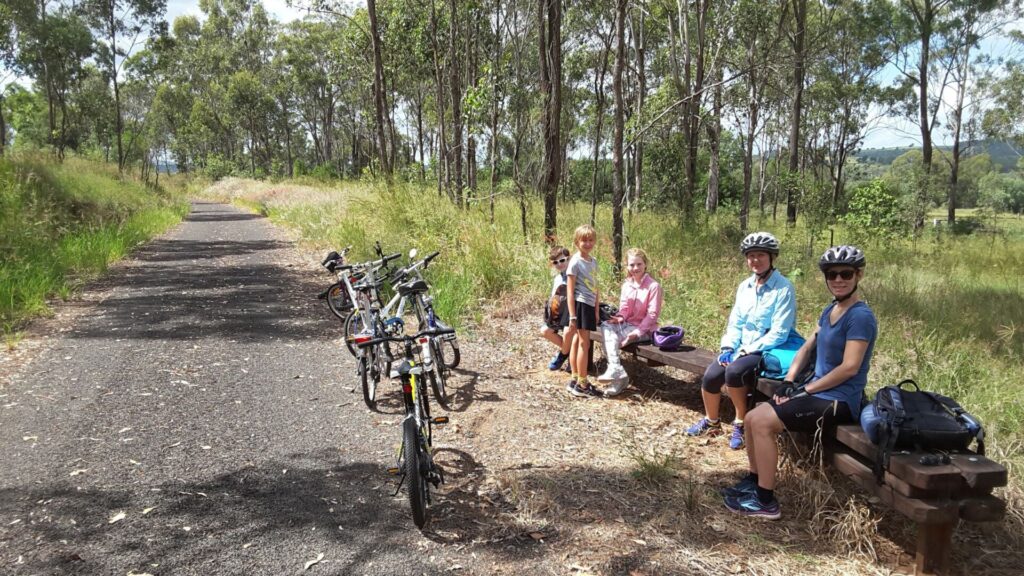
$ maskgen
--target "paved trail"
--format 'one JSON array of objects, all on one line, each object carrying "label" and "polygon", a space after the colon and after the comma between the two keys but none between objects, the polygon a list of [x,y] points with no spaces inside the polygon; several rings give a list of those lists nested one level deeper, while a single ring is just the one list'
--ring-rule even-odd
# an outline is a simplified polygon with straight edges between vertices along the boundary
[{"label": "paved trail", "polygon": [[[150,244],[101,283],[106,297],[16,374],[3,376],[0,392],[0,574],[440,574],[459,560],[452,549],[433,545],[413,528],[405,500],[392,497],[385,472],[399,433],[393,417],[367,412],[356,389],[351,360],[338,350],[338,329],[314,296],[328,278],[296,265],[295,249],[266,220],[220,204],[196,203],[188,219],[170,234]],[[324,561],[304,572],[304,565],[321,554]],[[415,554],[429,544],[430,554]]]}]

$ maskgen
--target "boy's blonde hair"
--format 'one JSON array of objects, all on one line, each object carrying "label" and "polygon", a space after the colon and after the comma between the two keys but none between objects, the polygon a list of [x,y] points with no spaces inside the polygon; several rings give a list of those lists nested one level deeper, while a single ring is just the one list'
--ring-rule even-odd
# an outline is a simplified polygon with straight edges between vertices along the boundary
[{"label": "boy's blonde hair", "polygon": [[626,255],[627,261],[632,258],[639,257],[644,263],[646,268],[650,269],[650,262],[647,254],[643,249],[634,247],[628,250]]},{"label": "boy's blonde hair", "polygon": [[549,253],[549,262],[557,259],[560,257],[566,257],[570,255],[570,251],[566,247],[559,245],[555,245],[550,248]]},{"label": "boy's blonde hair", "polygon": [[596,231],[589,225],[584,224],[577,227],[574,233],[574,246],[578,247],[583,240],[596,240]]}]

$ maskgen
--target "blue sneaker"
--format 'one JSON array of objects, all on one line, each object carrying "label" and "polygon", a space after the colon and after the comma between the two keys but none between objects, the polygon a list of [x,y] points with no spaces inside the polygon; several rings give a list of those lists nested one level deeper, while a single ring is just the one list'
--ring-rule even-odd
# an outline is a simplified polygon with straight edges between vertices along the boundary
[{"label": "blue sneaker", "polygon": [[560,351],[551,361],[548,366],[548,370],[555,371],[559,370],[565,362],[567,358],[567,355],[563,355]]},{"label": "blue sneaker", "polygon": [[734,424],[732,432],[729,441],[729,447],[734,450],[738,450],[743,448],[745,444],[744,435],[744,428],[743,424]]},{"label": "blue sneaker", "polygon": [[757,488],[757,482],[748,476],[746,476],[736,484],[734,486],[723,489],[721,493],[724,497],[738,498],[746,494],[755,493]]},{"label": "blue sneaker", "polygon": [[689,436],[697,436],[706,435],[710,437],[718,436],[723,434],[721,423],[717,422],[712,423],[709,419],[705,417],[687,429],[686,434]]},{"label": "blue sneaker", "polygon": [[726,507],[735,513],[746,516],[761,518],[769,520],[778,520],[781,516],[781,512],[778,500],[773,498],[771,502],[767,503],[762,503],[755,492],[744,494],[738,497],[725,497],[724,502]]}]

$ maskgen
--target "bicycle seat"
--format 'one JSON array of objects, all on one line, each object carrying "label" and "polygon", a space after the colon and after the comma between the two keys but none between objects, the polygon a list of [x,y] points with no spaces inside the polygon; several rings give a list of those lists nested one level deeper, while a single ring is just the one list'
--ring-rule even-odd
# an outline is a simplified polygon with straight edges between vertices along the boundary
[{"label": "bicycle seat", "polygon": [[429,288],[427,284],[423,279],[413,281],[398,286],[398,291],[401,296],[408,296],[414,294],[427,292]]}]

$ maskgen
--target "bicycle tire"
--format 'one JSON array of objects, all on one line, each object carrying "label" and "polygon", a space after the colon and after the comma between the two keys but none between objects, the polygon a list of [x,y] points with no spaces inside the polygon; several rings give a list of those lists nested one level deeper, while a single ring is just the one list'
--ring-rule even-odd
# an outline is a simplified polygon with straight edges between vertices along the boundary
[{"label": "bicycle tire", "polygon": [[347,293],[341,282],[336,282],[328,288],[326,300],[332,313],[342,321],[346,320],[347,314],[351,309],[351,304]]},{"label": "bicycle tire", "polygon": [[448,369],[444,363],[444,359],[441,354],[441,344],[435,339],[431,339],[430,343],[431,351],[433,357],[433,369],[429,376],[431,387],[439,405],[446,410],[450,410],[446,386],[447,379],[445,374]]},{"label": "bicycle tire", "polygon": [[406,418],[403,423],[403,448],[404,464],[410,505],[412,512],[414,524],[421,529],[426,525],[428,518],[428,485],[425,468],[427,466],[421,437],[414,418]]},{"label": "bicycle tire", "polygon": [[373,347],[364,350],[364,354],[358,358],[358,371],[360,375],[361,384],[364,402],[369,409],[376,411],[376,405],[375,396],[379,375],[374,378],[374,364],[376,360],[376,352]]},{"label": "bicycle tire", "polygon": [[364,326],[364,322],[360,313],[353,309],[346,316],[344,322],[344,337],[346,346],[350,353],[355,357],[359,357],[359,350],[351,339],[355,335],[362,331]]},{"label": "bicycle tire", "polygon": [[[453,369],[457,368],[461,360],[461,355],[457,341],[453,336],[452,338],[442,337],[442,343],[438,346],[438,350],[445,366],[449,369]],[[446,344],[449,352],[443,352]]]}]

